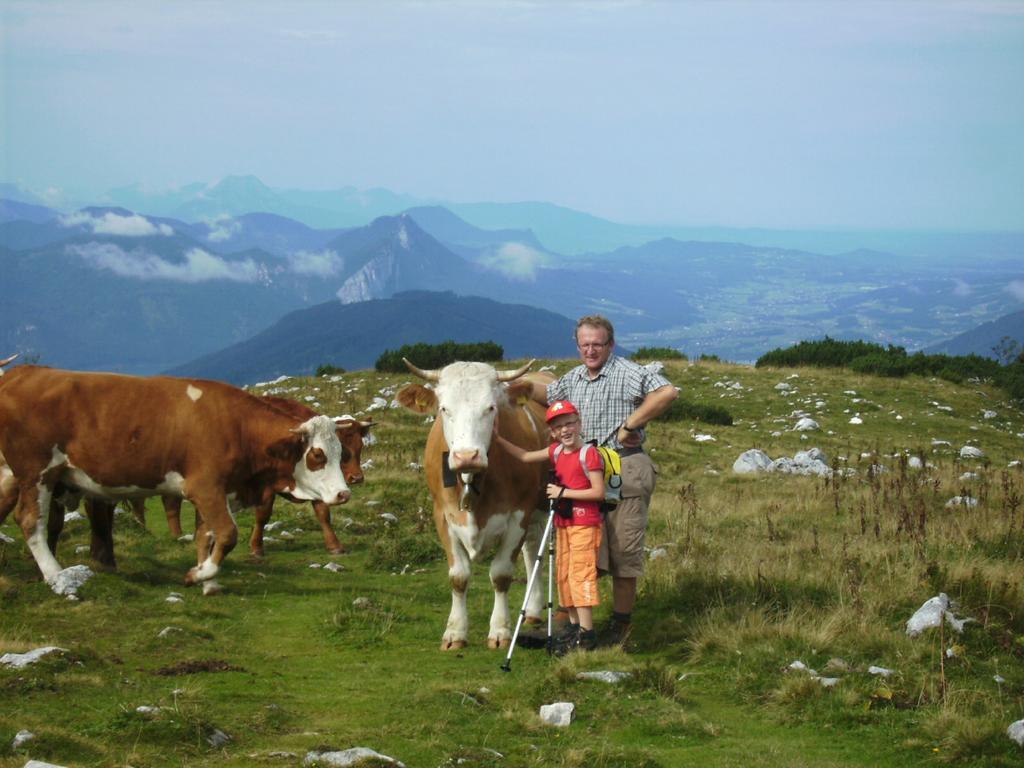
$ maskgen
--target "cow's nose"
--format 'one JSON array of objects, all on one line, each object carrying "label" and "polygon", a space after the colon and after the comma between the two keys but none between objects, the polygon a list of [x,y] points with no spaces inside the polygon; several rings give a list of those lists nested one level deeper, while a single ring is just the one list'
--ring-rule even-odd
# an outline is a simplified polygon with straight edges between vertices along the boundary
[{"label": "cow's nose", "polygon": [[335,503],[340,504],[344,504],[348,502],[351,498],[351,494],[349,490],[344,490],[337,494]]},{"label": "cow's nose", "polygon": [[360,483],[364,482],[364,475],[361,473],[357,474],[354,473],[346,475],[346,482],[350,485],[360,484]]},{"label": "cow's nose", "polygon": [[478,448],[473,450],[455,451],[453,453],[454,463],[456,467],[471,465],[477,462],[479,456],[479,452]]}]

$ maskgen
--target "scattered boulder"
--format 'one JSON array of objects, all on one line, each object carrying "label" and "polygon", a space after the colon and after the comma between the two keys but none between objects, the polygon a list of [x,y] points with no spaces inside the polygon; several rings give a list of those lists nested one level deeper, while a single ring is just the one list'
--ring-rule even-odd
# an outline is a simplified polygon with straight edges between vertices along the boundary
[{"label": "scattered boulder", "polygon": [[953,497],[946,502],[945,507],[950,508],[958,506],[963,506],[968,508],[972,508],[976,507],[978,503],[977,499],[970,496],[962,496],[958,495]]},{"label": "scattered boulder", "polygon": [[57,652],[66,653],[68,649],[52,646],[47,646],[31,650],[23,654],[11,653],[7,653],[0,656],[0,664],[14,668],[23,668],[38,661],[47,655]]},{"label": "scattered boulder", "polygon": [[206,737],[206,741],[212,748],[220,748],[226,745],[232,740],[230,736],[219,729],[215,729]]},{"label": "scattered boulder", "polygon": [[755,473],[765,471],[769,471],[772,464],[771,458],[764,452],[758,449],[750,449],[742,454],[734,463],[733,467],[733,471],[739,474]]},{"label": "scattered boulder", "polygon": [[918,470],[923,469],[924,465],[920,457],[916,456],[909,456],[907,464],[908,468]]},{"label": "scattered boulder", "polygon": [[716,438],[714,436],[706,434],[698,434],[694,436],[694,440],[699,443],[716,441]]},{"label": "scattered boulder", "polygon": [[794,427],[794,431],[811,431],[820,429],[820,425],[813,419],[809,417],[803,417],[798,421]]},{"label": "scattered boulder", "polygon": [[543,722],[549,725],[560,727],[568,727],[575,718],[575,704],[567,702],[557,702],[552,704],[544,705],[540,707],[539,714]]},{"label": "scattered boulder", "polygon": [[1020,746],[1024,747],[1024,719],[1013,722],[1007,729],[1007,735]]},{"label": "scattered boulder", "polygon": [[965,624],[975,620],[971,618],[957,619],[953,612],[957,608],[944,592],[937,596],[929,599],[918,609],[907,623],[906,632],[908,636],[915,637],[926,629],[938,627],[944,619],[956,633],[962,633]]},{"label": "scattered boulder", "polygon": [[887,678],[893,675],[895,671],[883,667],[871,665],[868,669],[868,674],[879,676],[883,678]]},{"label": "scattered boulder", "polygon": [[66,768],[63,766],[42,761],[33,760],[29,760],[22,768]]},{"label": "scattered boulder", "polygon": [[27,730],[21,730],[16,733],[11,746],[11,750],[18,750],[22,745],[35,738],[35,734]]},{"label": "scattered boulder", "polygon": [[318,752],[312,751],[306,754],[303,762],[303,766],[319,766],[333,768],[344,768],[348,766],[353,766],[369,759],[399,766],[401,768],[405,768],[403,763],[395,759],[377,752],[373,749],[362,747],[355,747],[340,751]]},{"label": "scattered boulder", "polygon": [[988,420],[996,418],[998,416],[997,412],[990,410],[984,410],[982,415],[984,419]]},{"label": "scattered boulder", "polygon": [[984,458],[985,454],[981,449],[974,446],[965,445],[960,450],[959,454],[961,458]]},{"label": "scattered boulder", "polygon": [[1,532],[0,533],[0,542],[7,544],[11,544],[15,543],[15,539],[12,538]]},{"label": "scattered boulder", "polygon": [[53,591],[57,594],[71,597],[77,595],[78,590],[96,574],[86,565],[75,565],[59,571],[49,583]]}]

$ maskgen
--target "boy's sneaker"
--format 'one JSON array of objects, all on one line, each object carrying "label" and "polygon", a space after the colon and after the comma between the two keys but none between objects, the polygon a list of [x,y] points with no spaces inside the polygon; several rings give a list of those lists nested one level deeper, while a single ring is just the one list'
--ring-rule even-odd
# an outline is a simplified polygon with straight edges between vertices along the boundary
[{"label": "boy's sneaker", "polygon": [[612,617],[602,628],[598,636],[598,647],[624,647],[628,640],[631,633],[632,624],[628,622],[621,622]]},{"label": "boy's sneaker", "polygon": [[565,645],[559,646],[554,651],[555,655],[562,656],[573,651],[593,651],[597,646],[597,634],[594,629],[586,630],[580,629]]},{"label": "boy's sneaker", "polygon": [[556,655],[563,655],[576,640],[580,631],[580,626],[576,624],[567,623],[563,628],[561,632],[554,634],[552,638],[552,652]]}]

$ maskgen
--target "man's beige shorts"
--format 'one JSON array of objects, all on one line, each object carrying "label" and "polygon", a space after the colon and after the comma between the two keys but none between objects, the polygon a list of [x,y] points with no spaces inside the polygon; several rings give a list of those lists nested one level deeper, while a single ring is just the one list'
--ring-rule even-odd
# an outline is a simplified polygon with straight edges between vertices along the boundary
[{"label": "man's beige shorts", "polygon": [[646,558],[644,546],[650,500],[655,488],[657,467],[646,453],[639,453],[622,458],[622,499],[616,508],[605,516],[605,534],[602,538],[598,562],[599,571],[621,577],[639,577],[643,575]]}]

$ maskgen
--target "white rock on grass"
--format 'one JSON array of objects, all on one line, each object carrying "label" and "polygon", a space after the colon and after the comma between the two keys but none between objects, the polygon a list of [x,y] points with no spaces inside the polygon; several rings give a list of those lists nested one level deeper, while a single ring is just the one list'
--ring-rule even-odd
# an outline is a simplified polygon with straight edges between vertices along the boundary
[{"label": "white rock on grass", "polygon": [[344,566],[338,563],[330,562],[323,567],[324,570],[333,572],[337,573],[345,570]]},{"label": "white rock on grass", "polygon": [[593,680],[610,684],[617,684],[632,677],[632,673],[623,671],[586,671],[577,673],[576,678],[579,680]]},{"label": "white rock on grass", "polygon": [[158,633],[158,638],[165,638],[171,636],[172,634],[184,632],[182,628],[174,626],[167,626]]},{"label": "white rock on grass", "polygon": [[987,420],[997,418],[998,415],[997,412],[990,410],[983,410],[983,418]]},{"label": "white rock on grass", "polygon": [[96,574],[88,566],[82,565],[76,565],[61,570],[48,582],[52,590],[57,594],[71,597],[77,594],[78,590]]},{"label": "white rock on grass", "polygon": [[706,434],[698,434],[694,436],[694,440],[699,443],[716,441],[716,438],[714,436]]},{"label": "white rock on grass", "polygon": [[392,524],[397,524],[399,521],[398,517],[392,513],[388,512],[380,513],[379,517],[385,521]]},{"label": "white rock on grass", "polygon": [[303,766],[319,766],[333,768],[343,768],[360,764],[368,760],[373,760],[406,768],[403,763],[391,757],[379,753],[372,749],[364,747],[355,747],[339,751],[319,752],[311,751],[304,757]]},{"label": "white rock on grass", "polygon": [[888,678],[894,674],[893,670],[882,667],[871,665],[867,670],[869,674],[879,676],[884,678]]},{"label": "white rock on grass", "polygon": [[22,768],[66,768],[63,766],[42,761],[33,760],[29,760]]},{"label": "white rock on grass", "polygon": [[963,506],[968,508],[972,508],[976,507],[978,503],[977,499],[970,496],[962,496],[958,495],[948,500],[944,506],[948,508]]},{"label": "white rock on grass", "polygon": [[0,531],[0,542],[7,544],[11,544],[15,543],[15,539],[8,536]]},{"label": "white rock on grass", "polygon": [[974,446],[965,445],[960,450],[959,454],[961,458],[984,458],[985,454],[981,449]]},{"label": "white rock on grass", "polygon": [[820,425],[815,420],[808,417],[804,417],[799,420],[794,427],[794,431],[811,431],[820,429]]},{"label": "white rock on grass", "polygon": [[10,749],[14,750],[18,750],[22,745],[35,738],[35,734],[27,730],[21,730],[16,733]]},{"label": "white rock on grass", "polygon": [[849,423],[853,425],[858,425],[863,424],[863,419],[859,416],[855,415],[849,419]]},{"label": "white rock on grass", "polygon": [[917,456],[910,456],[908,459],[908,468],[918,470],[923,469],[924,466],[922,460]]},{"label": "white rock on grass", "polygon": [[956,608],[945,593],[940,594],[926,601],[912,616],[908,621],[906,627],[906,634],[911,637],[915,637],[925,630],[931,628],[937,628],[944,619],[955,632],[962,633],[964,624],[975,620],[969,618],[957,619],[953,612]]},{"label": "white rock on grass", "polygon": [[38,661],[47,655],[57,652],[66,653],[68,649],[52,646],[47,646],[31,650],[23,654],[11,653],[6,653],[0,657],[0,664],[14,668],[23,668]]},{"label": "white rock on grass", "polygon": [[575,704],[568,702],[556,702],[551,704],[541,706],[539,712],[541,720],[546,724],[558,727],[567,727],[571,724],[575,717]]},{"label": "white rock on grass", "polygon": [[66,524],[83,520],[84,516],[80,512],[76,511],[65,513],[64,522]]},{"label": "white rock on grass", "polygon": [[1020,746],[1024,747],[1024,719],[1013,722],[1007,729],[1007,735]]},{"label": "white rock on grass", "polygon": [[768,471],[772,464],[772,460],[765,452],[758,449],[750,449],[739,456],[733,466],[733,472],[740,474],[744,474],[762,472]]}]

